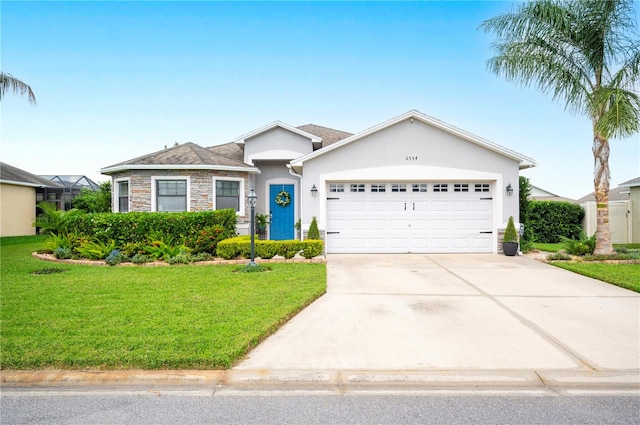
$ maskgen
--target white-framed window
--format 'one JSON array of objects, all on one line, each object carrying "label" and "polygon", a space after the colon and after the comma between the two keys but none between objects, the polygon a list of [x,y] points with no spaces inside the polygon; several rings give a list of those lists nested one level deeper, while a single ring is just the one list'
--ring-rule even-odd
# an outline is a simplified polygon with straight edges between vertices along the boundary
[{"label": "white-framed window", "polygon": [[344,192],[344,184],[338,184],[332,183],[330,184],[329,185],[329,192],[337,193]]},{"label": "white-framed window", "polygon": [[434,192],[448,192],[448,184],[434,184],[433,189]]},{"label": "white-framed window", "polygon": [[469,192],[469,185],[467,184],[454,184],[454,192]]},{"label": "white-framed window", "polygon": [[427,189],[428,187],[426,183],[415,183],[413,184],[412,185],[412,192],[427,192]]},{"label": "white-framed window", "polygon": [[115,199],[114,212],[129,212],[130,186],[130,179],[118,179],[114,181],[115,187]]},{"label": "white-framed window", "polygon": [[350,184],[350,192],[365,192],[365,184]]},{"label": "white-framed window", "polygon": [[244,215],[245,213],[244,178],[230,177],[213,177],[213,189],[214,209],[234,209],[238,215]]},{"label": "white-framed window", "polygon": [[386,192],[386,184],[371,184],[371,189],[370,187],[371,192],[378,192],[378,193],[382,192]]},{"label": "white-framed window", "polygon": [[190,210],[190,178],[187,176],[152,176],[152,211],[163,212],[178,212]]}]

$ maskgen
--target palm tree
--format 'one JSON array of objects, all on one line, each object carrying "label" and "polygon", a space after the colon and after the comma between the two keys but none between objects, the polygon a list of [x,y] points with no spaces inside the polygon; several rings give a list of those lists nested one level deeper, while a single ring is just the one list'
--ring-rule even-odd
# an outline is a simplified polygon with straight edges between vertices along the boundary
[{"label": "palm tree", "polygon": [[0,72],[0,101],[4,96],[6,91],[11,91],[17,94],[23,95],[27,95],[29,102],[35,105],[36,103],[36,99],[34,94],[30,86],[19,80],[15,78],[10,74]]},{"label": "palm tree", "polygon": [[481,28],[496,35],[498,40],[492,45],[496,55],[488,60],[488,68],[494,73],[523,86],[535,85],[544,93],[565,104],[565,109],[591,118],[593,134],[594,185],[597,208],[596,255],[613,253],[609,226],[608,195],[610,182],[609,157],[609,138],[627,138],[640,130],[640,99],[638,90],[640,78],[640,47],[632,1],[628,0],[539,0],[518,5],[511,11],[482,22]]}]

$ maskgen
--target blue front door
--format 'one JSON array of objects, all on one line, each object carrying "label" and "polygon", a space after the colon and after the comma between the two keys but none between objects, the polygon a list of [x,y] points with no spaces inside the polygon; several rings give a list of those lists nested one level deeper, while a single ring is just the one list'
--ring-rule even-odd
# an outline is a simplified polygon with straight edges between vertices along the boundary
[{"label": "blue front door", "polygon": [[[283,240],[294,239],[294,185],[280,185],[270,185],[270,211],[271,215],[270,226],[270,240]],[[287,198],[286,194],[288,194],[288,205],[283,205]],[[279,198],[280,204],[275,201]]]}]

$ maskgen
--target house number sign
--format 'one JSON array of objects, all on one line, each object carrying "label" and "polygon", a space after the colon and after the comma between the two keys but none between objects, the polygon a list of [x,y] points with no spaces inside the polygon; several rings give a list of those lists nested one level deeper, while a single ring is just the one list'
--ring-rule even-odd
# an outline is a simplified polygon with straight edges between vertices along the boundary
[{"label": "house number sign", "polygon": [[418,156],[409,155],[407,156],[406,156],[405,160],[408,161],[416,161],[418,160]]}]

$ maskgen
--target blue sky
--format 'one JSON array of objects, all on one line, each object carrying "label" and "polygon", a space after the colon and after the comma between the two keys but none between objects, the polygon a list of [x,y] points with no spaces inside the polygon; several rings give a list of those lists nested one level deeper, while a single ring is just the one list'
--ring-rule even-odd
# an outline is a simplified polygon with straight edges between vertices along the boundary
[{"label": "blue sky", "polygon": [[[478,1],[374,2],[23,2],[1,1],[1,69],[31,85],[39,102],[34,108],[23,98],[8,94],[2,101],[0,157],[2,161],[37,174],[84,174],[100,182],[108,179],[98,169],[179,143],[194,142],[206,147],[223,143],[277,120],[296,126],[312,123],[355,133],[415,109],[538,160],[538,168],[523,172],[534,184],[562,196],[577,198],[592,191],[593,163],[589,120],[572,115],[534,89],[521,89],[486,71],[492,37],[476,29],[482,21],[510,8],[511,2]],[[613,187],[622,182],[640,176],[640,134],[626,140],[613,140],[610,161]]]}]

